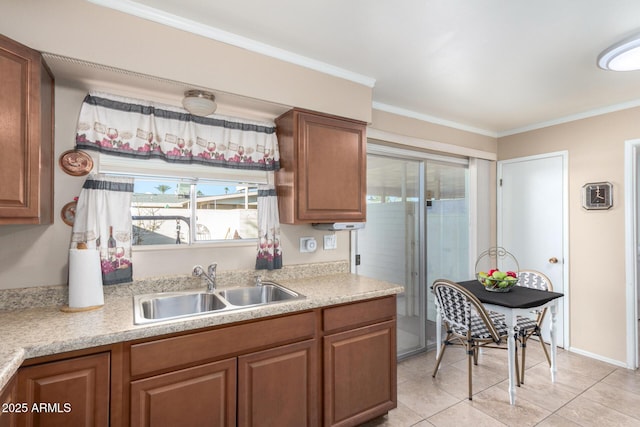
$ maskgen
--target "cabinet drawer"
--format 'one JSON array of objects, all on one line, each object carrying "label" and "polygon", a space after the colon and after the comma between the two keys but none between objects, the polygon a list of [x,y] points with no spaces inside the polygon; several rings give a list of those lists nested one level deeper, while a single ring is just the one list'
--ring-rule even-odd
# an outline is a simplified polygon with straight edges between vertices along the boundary
[{"label": "cabinet drawer", "polygon": [[396,317],[396,297],[394,295],[388,297],[329,308],[323,310],[323,329],[325,333],[338,331],[342,329],[353,328],[392,319]]},{"label": "cabinet drawer", "polygon": [[202,362],[280,344],[313,338],[315,334],[316,316],[314,312],[307,312],[298,314],[264,320],[246,324],[232,326],[137,344],[131,345],[131,376],[135,377],[160,371],[198,364]]}]

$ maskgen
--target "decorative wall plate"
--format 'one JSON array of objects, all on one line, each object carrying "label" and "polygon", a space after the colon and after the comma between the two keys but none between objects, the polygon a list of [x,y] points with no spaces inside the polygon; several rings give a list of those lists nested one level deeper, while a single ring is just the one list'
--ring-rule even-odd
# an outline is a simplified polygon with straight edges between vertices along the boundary
[{"label": "decorative wall plate", "polygon": [[59,159],[59,164],[63,171],[72,176],[82,176],[87,174],[93,169],[93,160],[89,155],[82,151],[76,150],[69,150],[63,153],[62,153]]},{"label": "decorative wall plate", "polygon": [[75,201],[65,204],[61,210],[61,217],[64,223],[70,226],[73,226],[75,219],[77,202]]}]

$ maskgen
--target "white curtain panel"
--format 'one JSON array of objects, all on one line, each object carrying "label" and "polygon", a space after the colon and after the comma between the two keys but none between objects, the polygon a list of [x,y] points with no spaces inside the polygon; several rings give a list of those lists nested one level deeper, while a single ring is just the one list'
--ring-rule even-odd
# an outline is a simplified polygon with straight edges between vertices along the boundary
[{"label": "white curtain panel", "polygon": [[100,255],[103,285],[132,282],[131,244],[132,222],[130,210],[133,188],[133,179],[128,177],[116,177],[99,174],[92,174],[86,180],[80,193],[77,203],[76,214],[72,234],[71,249],[76,249],[81,241],[90,249],[98,248]]},{"label": "white curtain panel", "polygon": [[281,234],[278,210],[278,206],[275,186],[271,184],[258,185],[258,192],[257,199],[259,236],[258,247],[258,252],[256,262],[256,269],[265,269],[270,270],[282,268],[282,251],[280,237]]}]

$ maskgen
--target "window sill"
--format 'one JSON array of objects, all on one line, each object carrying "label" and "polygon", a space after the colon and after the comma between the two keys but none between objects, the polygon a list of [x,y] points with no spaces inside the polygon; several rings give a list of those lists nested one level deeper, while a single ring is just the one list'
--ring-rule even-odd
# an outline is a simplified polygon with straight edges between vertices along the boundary
[{"label": "window sill", "polygon": [[258,239],[243,239],[241,240],[224,240],[202,243],[197,243],[192,245],[184,244],[176,245],[178,244],[163,245],[133,246],[132,249],[133,253],[140,252],[167,251],[174,250],[198,249],[215,248],[240,247],[254,247],[257,245]]}]

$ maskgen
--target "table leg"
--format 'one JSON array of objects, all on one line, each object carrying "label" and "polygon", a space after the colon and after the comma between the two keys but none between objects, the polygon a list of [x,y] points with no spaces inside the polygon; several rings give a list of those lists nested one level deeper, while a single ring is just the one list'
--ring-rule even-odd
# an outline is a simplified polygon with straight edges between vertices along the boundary
[{"label": "table leg", "polygon": [[435,307],[436,305],[436,360],[437,360],[439,356],[441,351],[442,341],[442,324],[441,311],[439,306],[436,301]]},{"label": "table leg", "polygon": [[552,382],[555,382],[556,378],[557,370],[556,360],[557,350],[556,327],[557,315],[557,299],[550,307],[551,316],[550,329],[550,333],[551,367],[550,369]]},{"label": "table leg", "polygon": [[514,330],[514,326],[516,322],[516,316],[513,312],[509,315],[506,315],[506,323],[509,331],[510,331],[507,344],[508,346],[508,359],[509,381],[509,396],[511,405],[515,405],[516,395],[516,383],[515,379],[517,374],[515,371],[515,349],[516,343],[513,337]]}]

